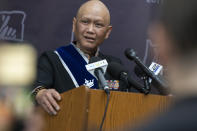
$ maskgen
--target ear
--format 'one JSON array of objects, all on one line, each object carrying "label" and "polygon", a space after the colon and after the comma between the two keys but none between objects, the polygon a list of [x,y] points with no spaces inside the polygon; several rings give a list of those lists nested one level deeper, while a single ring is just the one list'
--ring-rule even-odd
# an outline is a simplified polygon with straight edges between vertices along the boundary
[{"label": "ear", "polygon": [[72,32],[75,32],[76,28],[76,25],[77,21],[75,16],[73,19]]},{"label": "ear", "polygon": [[108,38],[112,30],[112,26],[111,25],[106,28],[108,28],[106,33],[105,38],[106,40]]}]

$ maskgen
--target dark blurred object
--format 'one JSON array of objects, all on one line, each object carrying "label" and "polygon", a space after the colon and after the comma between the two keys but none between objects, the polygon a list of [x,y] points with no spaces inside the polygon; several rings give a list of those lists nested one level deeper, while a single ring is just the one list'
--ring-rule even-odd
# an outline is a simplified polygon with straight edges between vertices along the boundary
[{"label": "dark blurred object", "polygon": [[30,98],[30,94],[27,90],[31,86],[33,81],[34,81],[35,76],[36,58],[36,52],[32,46],[26,43],[1,43],[0,48],[0,130],[5,131],[41,131],[41,126],[40,126],[42,119],[37,120],[39,119],[33,120],[40,123],[34,125],[34,129],[30,129],[30,125],[26,124],[27,122],[32,120],[35,119],[37,113],[33,112],[34,110],[33,104]]},{"label": "dark blurred object", "polygon": [[171,88],[174,95],[175,95],[176,101],[172,107],[166,113],[156,117],[153,122],[147,122],[146,125],[142,125],[135,131],[197,131],[197,125],[196,123],[197,119],[197,111],[196,113],[197,105],[197,72],[197,64],[196,60],[197,54],[197,36],[196,38],[197,30],[197,0],[163,0],[163,4],[161,9],[160,16],[158,19],[150,29],[152,40],[158,45],[161,57],[163,61],[165,61],[168,66],[168,77]]}]

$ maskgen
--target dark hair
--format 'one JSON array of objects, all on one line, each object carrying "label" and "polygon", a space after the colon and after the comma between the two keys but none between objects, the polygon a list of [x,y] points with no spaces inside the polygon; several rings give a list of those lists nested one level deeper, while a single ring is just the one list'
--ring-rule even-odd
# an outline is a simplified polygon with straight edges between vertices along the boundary
[{"label": "dark hair", "polygon": [[172,42],[177,51],[178,51],[179,55],[190,55],[190,53],[193,53],[197,51],[197,0],[164,0],[162,6],[161,5],[161,10],[159,18],[159,20],[165,28],[169,36],[172,40]]}]

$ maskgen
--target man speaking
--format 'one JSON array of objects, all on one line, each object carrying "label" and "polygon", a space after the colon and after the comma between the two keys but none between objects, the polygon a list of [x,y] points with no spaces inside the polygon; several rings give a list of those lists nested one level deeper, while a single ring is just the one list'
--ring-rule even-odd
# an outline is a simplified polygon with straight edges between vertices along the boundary
[{"label": "man speaking", "polygon": [[[67,91],[73,88],[78,87],[82,85],[91,85],[90,89],[91,88],[97,89],[98,84],[96,78],[87,71],[85,67],[91,57],[96,56],[100,57],[101,59],[105,59],[109,62],[116,62],[121,63],[120,60],[111,56],[108,56],[101,53],[98,48],[100,44],[102,44],[104,40],[108,38],[113,27],[110,24],[110,14],[108,9],[101,1],[97,0],[92,0],[83,4],[79,9],[76,16],[73,20],[73,30],[75,37],[76,41],[71,43],[66,46],[59,47],[54,51],[50,51],[43,53],[39,59],[38,64],[38,68],[37,79],[35,84],[35,88],[32,93],[36,101],[40,106],[44,108],[45,111],[52,115],[56,115],[60,108],[56,101],[62,100],[59,93]],[[107,72],[105,75],[106,79],[113,79]]]}]

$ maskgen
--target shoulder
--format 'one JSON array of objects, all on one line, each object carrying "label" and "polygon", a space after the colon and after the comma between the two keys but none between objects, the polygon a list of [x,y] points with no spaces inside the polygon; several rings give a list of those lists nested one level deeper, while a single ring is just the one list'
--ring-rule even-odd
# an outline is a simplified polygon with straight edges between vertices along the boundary
[{"label": "shoulder", "polygon": [[58,58],[57,54],[53,51],[47,51],[43,52],[40,56],[38,60],[40,61],[38,62],[47,61],[52,61],[57,59]]},{"label": "shoulder", "polygon": [[56,53],[54,51],[50,50],[51,51],[46,51],[41,54],[39,58],[39,59],[42,58],[50,58],[57,57]]},{"label": "shoulder", "polygon": [[38,60],[37,64],[38,62],[38,67],[45,67],[50,68],[56,66],[58,64],[59,64],[60,61],[57,54],[53,51],[47,51],[43,52],[39,57]]}]

